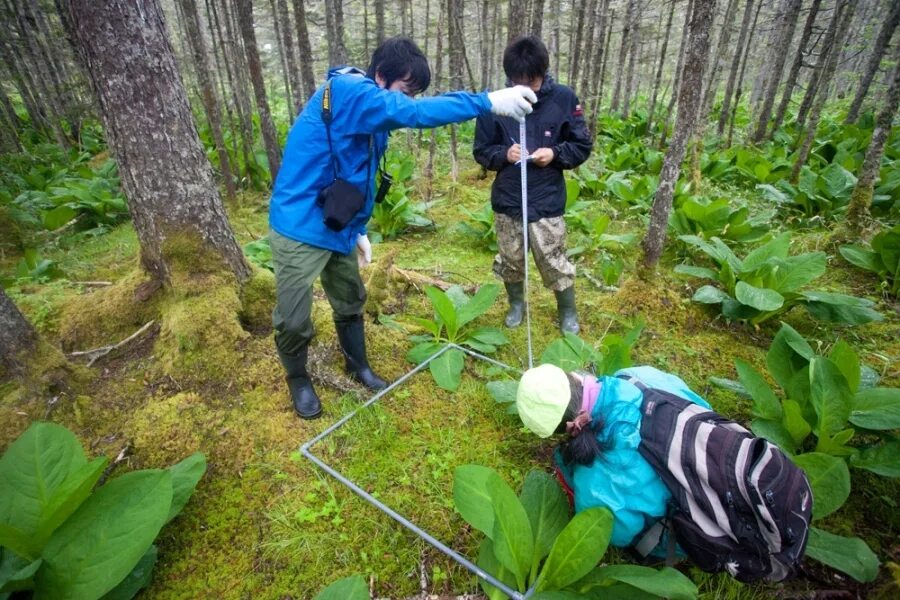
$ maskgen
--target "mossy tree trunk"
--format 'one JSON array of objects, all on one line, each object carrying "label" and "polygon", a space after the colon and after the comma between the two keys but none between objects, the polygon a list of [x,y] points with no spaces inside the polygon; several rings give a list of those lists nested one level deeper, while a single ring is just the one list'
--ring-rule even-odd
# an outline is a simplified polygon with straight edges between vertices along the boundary
[{"label": "mossy tree trunk", "polygon": [[678,93],[678,109],[673,137],[666,154],[660,175],[658,187],[652,208],[648,231],[642,243],[644,255],[643,264],[648,268],[656,265],[662,253],[665,242],[669,216],[671,211],[675,185],[679,177],[687,143],[690,138],[696,122],[698,109],[702,100],[702,80],[708,59],[710,44],[710,31],[716,4],[715,0],[695,0],[691,17],[683,70]]},{"label": "mossy tree trunk", "polygon": [[21,366],[20,359],[34,349],[37,341],[37,336],[33,328],[10,298],[6,295],[2,287],[0,287],[0,377],[7,373],[18,371]]},{"label": "mossy tree trunk", "polygon": [[158,0],[60,0],[61,13],[71,39],[82,59],[96,96],[111,152],[117,161],[123,189],[127,197],[141,248],[141,264],[156,280],[168,282],[175,266],[169,249],[176,245],[183,248],[186,242],[217,259],[242,282],[250,272],[232,232],[189,106],[184,87],[177,68]]},{"label": "mossy tree trunk", "polygon": [[893,121],[900,103],[900,56],[900,52],[895,52],[894,60],[898,61],[893,71],[891,83],[887,96],[886,103],[877,117],[875,129],[865,155],[863,166],[849,204],[847,216],[847,227],[852,231],[858,233],[868,216],[874,189],[874,184],[879,174],[881,161],[886,141],[891,131]]}]

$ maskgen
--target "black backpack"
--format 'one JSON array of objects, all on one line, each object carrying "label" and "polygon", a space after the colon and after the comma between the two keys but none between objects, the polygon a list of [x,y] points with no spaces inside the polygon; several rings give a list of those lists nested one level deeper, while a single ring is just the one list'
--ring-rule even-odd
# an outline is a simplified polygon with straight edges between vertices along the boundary
[{"label": "black backpack", "polygon": [[648,388],[633,378],[625,378],[643,391],[640,452],[660,476],[672,495],[667,519],[646,531],[634,545],[644,556],[657,544],[666,528],[674,532],[675,539],[694,563],[707,572],[727,571],[738,580],[746,582],[762,579],[781,581],[795,574],[805,552],[812,509],[812,492],[804,472],[790,461],[777,446],[716,413],[663,390]]}]

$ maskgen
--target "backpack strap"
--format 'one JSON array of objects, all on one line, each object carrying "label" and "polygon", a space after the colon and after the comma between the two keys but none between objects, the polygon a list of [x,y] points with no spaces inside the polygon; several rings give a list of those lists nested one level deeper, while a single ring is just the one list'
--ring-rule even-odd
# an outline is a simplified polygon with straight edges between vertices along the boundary
[{"label": "backpack strap", "polygon": [[[331,124],[333,120],[333,103],[331,86],[333,79],[329,78],[325,83],[321,104],[321,118],[326,127],[326,133],[334,176],[335,181],[339,178],[338,159],[334,151],[331,134]],[[371,161],[374,145],[374,136],[370,134],[368,142],[366,192],[367,198],[371,177]]]},{"label": "backpack strap", "polygon": [[665,519],[660,519],[644,531],[637,539],[633,545],[634,550],[643,558],[646,558],[660,542],[663,534],[666,529]]}]

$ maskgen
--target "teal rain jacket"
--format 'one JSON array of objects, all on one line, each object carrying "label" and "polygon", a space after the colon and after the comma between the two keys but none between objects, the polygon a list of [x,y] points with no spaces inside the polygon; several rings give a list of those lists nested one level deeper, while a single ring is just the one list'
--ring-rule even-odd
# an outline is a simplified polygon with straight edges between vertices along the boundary
[{"label": "teal rain jacket", "polygon": [[[557,451],[555,459],[568,485],[573,490],[576,513],[591,507],[606,507],[613,513],[614,521],[611,542],[614,546],[628,547],[643,530],[665,515],[666,507],[671,495],[658,475],[638,451],[640,440],[642,392],[630,382],[614,377],[603,376],[598,378],[601,388],[591,414],[593,423],[602,418],[604,425],[597,438],[607,449],[589,466],[580,465],[564,466]],[[665,390],[708,409],[709,404],[691,390],[680,378],[648,366],[621,369],[615,374],[637,378],[647,387]]]},{"label": "teal rain jacket", "polygon": [[[331,136],[339,167],[339,177],[357,186],[366,196],[365,206],[342,231],[334,232],[324,225],[322,212],[315,202],[319,191],[331,183],[334,178],[325,125],[321,118],[321,102],[324,86],[320,86],[295,122],[288,136],[281,167],[276,179],[270,203],[270,227],[285,237],[317,247],[348,255],[355,246],[357,236],[366,232],[366,224],[372,214],[375,192],[375,176],[379,160],[386,150],[389,131],[402,128],[429,128],[467,120],[490,111],[491,104],[486,93],[453,92],[433,97],[412,99],[402,93],[383,89],[357,69],[342,68],[330,70],[328,76],[332,81],[333,121],[331,127]],[[371,157],[369,152],[370,136],[372,141]]]}]

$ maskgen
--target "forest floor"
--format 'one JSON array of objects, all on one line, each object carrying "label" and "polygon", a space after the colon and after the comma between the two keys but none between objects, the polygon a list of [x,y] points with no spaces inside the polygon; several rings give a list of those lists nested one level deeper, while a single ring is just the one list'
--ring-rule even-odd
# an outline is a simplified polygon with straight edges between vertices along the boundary
[{"label": "forest floor", "polygon": [[[9,386],[0,388],[0,447],[4,447],[36,419],[58,421],[74,431],[91,455],[124,456],[116,470],[167,466],[200,449],[208,456],[208,470],[182,514],[159,534],[160,553],[152,585],[142,598],[309,598],[333,580],[358,572],[368,579],[376,597],[406,598],[422,594],[478,594],[476,578],[317,468],[299,453],[299,447],[370,396],[345,376],[327,301],[319,290],[313,311],[318,333],[311,356],[314,381],[325,406],[322,418],[308,422],[296,417],[289,402],[269,327],[255,323],[235,350],[242,368],[189,382],[161,376],[153,346],[158,327],[92,365],[90,382],[58,395],[31,396]],[[480,537],[453,510],[452,482],[455,466],[474,462],[497,469],[517,490],[530,468],[548,469],[552,441],[539,441],[494,402],[484,384],[509,375],[488,363],[468,358],[460,390],[452,394],[437,387],[428,372],[418,375],[352,419],[313,451],[373,495],[454,549],[474,559]],[[671,274],[677,255],[671,249],[650,282],[633,278],[637,248],[631,248],[620,287],[604,291],[583,276],[575,283],[583,339],[593,343],[642,319],[646,325],[633,352],[634,361],[676,373],[723,414],[744,423],[750,419],[749,400],[709,384],[709,377],[735,378],[734,359],[739,357],[760,368],[778,322],[765,323],[760,329],[728,323],[703,306],[691,302],[691,283]],[[14,287],[12,297],[46,338],[72,352],[119,341],[145,321],[135,312],[106,340],[73,337],[70,319],[95,319],[90,313],[72,315],[72,307],[102,306],[109,301],[109,288],[72,284],[73,281],[124,281],[136,273],[138,245],[130,223],[102,236],[45,254],[59,263],[69,279]],[[478,210],[488,198],[490,179],[481,179],[471,160],[464,160],[457,185],[442,173],[435,188],[437,201],[428,212],[437,228],[374,245],[375,261],[366,277],[383,270],[388,259],[405,270],[464,285],[491,283],[492,252],[478,247],[457,225],[466,219],[461,209]],[[900,485],[855,469],[849,504],[823,522],[829,532],[863,537],[882,560],[900,562]],[[881,300],[885,322],[842,329],[812,320],[798,307],[784,318],[815,346],[845,338],[888,385],[900,386],[900,319],[896,305]],[[724,575],[711,576],[683,564],[679,567],[698,583],[703,598],[805,598],[826,590],[843,590],[841,597],[870,597],[891,578],[885,567],[877,583],[865,587],[811,562],[802,577],[785,585],[743,585]],[[368,314],[367,339],[372,366],[386,379],[395,380],[414,367],[405,360],[409,334]],[[431,308],[418,285],[384,277],[369,287],[373,309],[401,322],[403,315],[431,317]],[[240,244],[264,237],[267,230],[267,196],[247,192],[228,208]],[[532,268],[530,299],[535,356],[557,337],[554,299]],[[824,278],[827,289],[872,297],[875,280],[833,260]],[[510,340],[493,357],[518,369],[526,365],[526,330],[507,331]],[[644,232],[642,219],[621,217],[611,226],[612,233]],[[506,308],[502,296],[479,323],[500,326]],[[809,249],[821,244],[821,231],[795,234],[800,246]],[[271,312],[273,295],[260,295],[256,313]],[[197,348],[213,366],[221,348]],[[628,555],[610,550],[605,560],[628,561]]]}]

